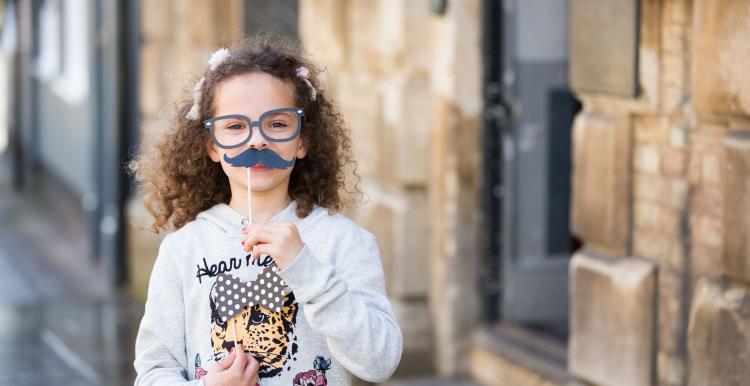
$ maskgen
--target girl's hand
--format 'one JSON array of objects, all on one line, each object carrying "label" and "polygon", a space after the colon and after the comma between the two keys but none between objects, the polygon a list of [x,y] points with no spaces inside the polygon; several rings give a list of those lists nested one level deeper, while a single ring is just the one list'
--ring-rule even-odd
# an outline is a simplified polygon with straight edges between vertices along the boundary
[{"label": "girl's hand", "polygon": [[245,354],[244,349],[238,344],[237,348],[232,348],[230,355],[210,368],[203,379],[205,386],[220,386],[243,385],[255,386],[259,381],[258,373],[259,364],[252,355]]},{"label": "girl's hand", "polygon": [[269,223],[259,224],[251,224],[242,230],[247,235],[243,243],[245,252],[252,252],[253,259],[258,259],[261,254],[266,254],[272,257],[280,270],[286,268],[300,252],[304,245],[299,234],[297,226],[290,222]]}]

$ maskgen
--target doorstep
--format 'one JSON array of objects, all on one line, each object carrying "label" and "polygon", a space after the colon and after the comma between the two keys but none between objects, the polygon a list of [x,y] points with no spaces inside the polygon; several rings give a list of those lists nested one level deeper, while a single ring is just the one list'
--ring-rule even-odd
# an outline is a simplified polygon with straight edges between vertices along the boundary
[{"label": "doorstep", "polygon": [[567,374],[566,348],[564,342],[538,334],[516,326],[504,324],[481,328],[474,334],[469,361],[469,370],[473,380],[481,384],[487,386],[571,386],[580,384]]}]

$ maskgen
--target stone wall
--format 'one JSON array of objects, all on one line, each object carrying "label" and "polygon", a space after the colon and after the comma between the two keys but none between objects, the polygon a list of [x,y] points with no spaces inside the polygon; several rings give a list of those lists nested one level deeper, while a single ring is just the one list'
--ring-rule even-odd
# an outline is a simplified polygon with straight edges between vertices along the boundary
[{"label": "stone wall", "polygon": [[363,206],[347,213],[376,234],[386,271],[387,289],[404,334],[405,350],[401,371],[407,373],[427,371],[433,368],[441,375],[453,375],[466,372],[470,334],[478,313],[476,288],[478,192],[480,170],[478,146],[481,108],[480,23],[469,22],[480,20],[480,0],[451,1],[444,16],[433,14],[427,1],[385,0],[302,0],[300,4],[300,36],[315,60],[327,67],[330,77],[328,86],[337,98],[351,130],[362,181],[360,187],[367,196]]},{"label": "stone wall", "polygon": [[[748,379],[746,362],[750,357],[748,298],[750,248],[748,243],[750,140],[750,74],[746,69],[750,59],[750,3],[745,1],[675,0],[642,0],[639,55],[639,97],[626,98],[577,92],[585,107],[576,120],[574,131],[575,167],[572,229],[583,239],[586,249],[575,257],[571,269],[571,335],[569,345],[569,370],[574,376],[598,385],[739,385]],[[606,305],[616,299],[629,299],[633,311],[622,318],[613,318]],[[630,280],[642,264],[654,264],[656,281]],[[639,261],[616,270],[600,268],[611,265],[611,259]],[[613,347],[623,347],[597,361],[586,355]],[[574,321],[590,319],[594,313],[602,313],[594,328]],[[654,320],[654,331],[639,327],[645,320]],[[610,339],[595,339],[601,331],[610,331]],[[610,363],[629,363],[627,367],[610,367]],[[639,353],[637,362],[628,359]]]}]

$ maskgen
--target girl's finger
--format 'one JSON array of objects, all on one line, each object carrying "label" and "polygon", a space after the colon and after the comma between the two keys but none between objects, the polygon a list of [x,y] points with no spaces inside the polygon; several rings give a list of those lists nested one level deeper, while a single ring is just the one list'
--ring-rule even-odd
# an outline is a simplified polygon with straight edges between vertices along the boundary
[{"label": "girl's finger", "polygon": [[270,230],[266,229],[260,230],[254,230],[249,232],[246,237],[243,244],[244,249],[246,252],[251,250],[253,246],[257,244],[261,244],[277,242],[279,238],[277,234]]},{"label": "girl's finger", "polygon": [[235,356],[235,350],[232,348],[229,355],[215,365],[218,371],[223,371],[227,369],[233,364]]},{"label": "girl's finger", "polygon": [[255,229],[248,232],[245,237],[243,241],[243,247],[246,252],[250,251],[254,245],[262,242],[266,242],[267,238],[267,232],[260,230]]},{"label": "girl's finger", "polygon": [[259,258],[263,254],[270,255],[273,259],[273,257],[277,252],[274,244],[266,243],[261,244],[256,244],[252,250],[253,258]]},{"label": "girl's finger", "polygon": [[241,344],[238,344],[235,349],[235,358],[230,368],[230,370],[236,373],[241,374],[243,373],[247,363],[247,357]]}]

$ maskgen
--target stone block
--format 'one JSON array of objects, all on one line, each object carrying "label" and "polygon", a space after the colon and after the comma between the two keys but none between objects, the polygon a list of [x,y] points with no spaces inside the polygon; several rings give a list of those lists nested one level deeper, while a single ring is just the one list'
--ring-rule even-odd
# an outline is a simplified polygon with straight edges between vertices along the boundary
[{"label": "stone block", "polygon": [[140,7],[140,23],[142,38],[144,43],[167,44],[171,38],[173,19],[172,21],[171,1],[152,1],[147,4],[143,3]]},{"label": "stone block", "polygon": [[686,93],[684,87],[670,84],[665,84],[661,89],[661,108],[665,113],[669,114],[679,109],[679,108],[687,98]]},{"label": "stone block", "polygon": [[635,200],[658,203],[668,195],[669,189],[668,181],[658,176],[641,173],[635,173],[633,179]]},{"label": "stone block", "polygon": [[675,125],[670,127],[669,134],[670,139],[669,143],[673,146],[681,148],[685,146],[686,144],[687,131],[687,127],[683,125]]},{"label": "stone block", "polygon": [[397,72],[412,73],[418,71],[426,72],[430,65],[432,44],[428,44],[433,37],[429,27],[430,15],[429,4],[422,2],[391,0],[372,1],[366,0],[353,0],[346,10],[347,23],[350,27],[345,41],[349,50],[348,55],[349,64],[355,68],[365,69],[377,73],[392,73]]},{"label": "stone block", "polygon": [[684,317],[687,313],[684,293],[687,289],[686,277],[679,271],[660,266],[658,277],[658,345],[659,351],[671,355],[679,355],[684,341],[684,333],[687,322]]},{"label": "stone block", "polygon": [[671,146],[662,148],[660,157],[661,161],[661,171],[664,176],[676,177],[681,176],[685,173],[687,162],[687,155],[685,150]]},{"label": "stone block", "polygon": [[429,79],[425,76],[399,77],[384,82],[384,119],[390,134],[388,139],[390,143],[385,144],[384,151],[388,152],[387,159],[391,159],[389,171],[385,177],[394,178],[400,183],[409,186],[425,186],[428,180],[431,138],[431,103]]},{"label": "stone block", "polygon": [[666,145],[670,143],[670,132],[668,120],[665,118],[660,116],[646,115],[638,115],[633,117],[634,132],[635,142],[638,144],[647,144]]},{"label": "stone block", "polygon": [[721,158],[721,154],[714,152],[708,152],[703,155],[701,169],[702,167],[702,175],[703,181],[709,184],[714,184],[718,185],[722,183],[723,174]]},{"label": "stone block", "polygon": [[684,24],[688,22],[689,8],[688,10],[689,5],[685,1],[679,0],[668,0],[663,3],[664,21],[669,23],[669,22],[677,24]]},{"label": "stone block", "polygon": [[693,2],[693,10],[694,20],[693,24],[692,75],[691,95],[697,109],[710,113],[720,114],[724,113],[740,115],[750,115],[750,74],[747,70],[747,65],[750,61],[750,47],[747,43],[750,39],[750,3],[743,1],[728,1],[698,0]]},{"label": "stone block", "polygon": [[429,307],[425,301],[402,301],[394,298],[391,302],[395,316],[398,321],[404,337],[404,345],[403,347],[405,352],[430,352],[434,347],[432,335],[432,325],[429,311]]},{"label": "stone block", "polygon": [[656,265],[641,258],[610,257],[597,254],[591,251],[585,251],[573,255],[570,267],[570,332],[568,346],[568,368],[571,374],[588,382],[604,386],[646,386],[653,385],[656,314]]},{"label": "stone block", "polygon": [[643,201],[645,202],[637,202],[634,206],[634,225],[636,228],[655,229],[659,229],[661,213],[661,208],[659,205]]},{"label": "stone block", "polygon": [[425,2],[415,1],[404,2],[404,17],[403,21],[404,41],[404,50],[397,59],[405,61],[408,67],[414,69],[429,69],[431,65],[431,61],[433,57],[433,49],[434,45],[424,43],[431,40],[432,34],[430,28],[424,28],[430,23],[430,19],[433,15],[430,10],[429,4]]},{"label": "stone block", "polygon": [[[348,25],[346,41],[349,50],[347,60],[352,67],[371,72],[392,72],[393,55],[402,51],[403,41],[397,41],[397,37],[403,33],[401,29],[403,21],[403,5],[390,3],[391,7],[391,16],[387,18],[385,1],[353,0],[346,8],[346,17]],[[385,40],[395,42],[395,46],[385,47],[383,41]]]},{"label": "stone block", "polygon": [[639,229],[651,230],[652,232],[656,233],[669,240],[675,239],[679,236],[681,219],[679,211],[660,205],[643,201],[635,202],[634,219],[634,226]]},{"label": "stone block", "polygon": [[698,184],[701,183],[702,176],[701,163],[701,158],[702,152],[694,148],[691,151],[691,155],[688,162],[688,181],[694,184]]},{"label": "stone block", "polygon": [[195,84],[206,67],[206,61],[210,56],[210,52],[196,48],[189,48],[174,46],[162,48],[161,58],[163,62],[162,65],[164,69],[159,79],[163,95],[164,105],[160,108],[163,110],[170,110],[174,103],[186,98],[192,101],[192,90]]},{"label": "stone block", "polygon": [[634,165],[635,169],[644,173],[658,175],[661,169],[660,162],[661,158],[660,154],[659,147],[654,145],[639,145],[635,147]]},{"label": "stone block", "polygon": [[688,163],[688,177],[691,182],[697,184],[713,184],[718,185],[722,183],[722,159],[724,155],[725,148],[724,141],[727,131],[725,127],[709,125],[700,125],[698,128],[690,133],[690,159]]},{"label": "stone block", "polygon": [[[662,49],[665,54],[677,54],[675,55],[666,55],[676,58],[683,58],[683,54],[686,48],[686,36],[688,31],[685,26],[678,23],[670,23],[668,22],[663,25],[662,31],[663,35],[662,40],[663,44]],[[669,83],[676,84],[681,84],[683,79],[683,71],[684,65],[672,66],[668,65],[665,67],[664,80]],[[669,74],[669,72],[675,70],[676,70],[674,74]]]},{"label": "stone block", "polygon": [[[432,17],[429,30],[431,43],[431,59],[429,69],[431,80],[432,93],[451,101],[462,117],[481,119],[483,104],[483,82],[482,77],[477,75],[482,73],[482,58],[480,49],[482,37],[481,23],[467,22],[467,20],[481,20],[481,2],[476,0],[466,0],[458,2],[451,2],[445,14],[441,17]],[[479,140],[471,143],[471,148],[475,147]]]},{"label": "stone block", "polygon": [[709,280],[702,280],[698,284],[694,293],[688,331],[689,369],[688,386],[738,386],[747,385],[750,375],[750,302],[750,291],[747,287],[733,286]]},{"label": "stone block", "polygon": [[213,41],[209,46],[212,52],[216,48],[212,46],[225,46],[229,45],[237,38],[243,37],[245,20],[245,7],[250,6],[248,2],[243,0],[214,0],[206,2],[214,7],[213,18]]},{"label": "stone block", "polygon": [[[703,184],[694,186],[691,196],[690,208],[691,213],[704,215],[720,219],[723,214],[723,195],[724,191],[721,186],[710,185],[706,184]],[[737,177],[729,176],[729,180]]]},{"label": "stone block", "polygon": [[718,219],[706,216],[698,215],[690,215],[690,226],[692,237],[692,242],[697,245],[704,245],[710,247],[720,248],[722,246],[723,230],[721,219]]},{"label": "stone block", "polygon": [[642,92],[640,98],[643,102],[644,107],[652,111],[656,111],[659,107],[660,97],[660,79],[662,71],[660,63],[662,39],[662,1],[640,1],[640,23],[638,57],[638,77],[639,87]]},{"label": "stone block", "polygon": [[388,294],[392,297],[398,297],[394,292],[394,281],[400,280],[394,266],[396,260],[394,243],[396,234],[395,215],[393,209],[388,206],[378,202],[374,202],[371,209],[361,216],[360,220],[363,225],[375,235],[380,253],[383,266]]},{"label": "stone block", "polygon": [[426,189],[411,189],[406,191],[407,203],[405,210],[400,215],[398,221],[401,226],[397,233],[397,251],[395,265],[400,279],[393,284],[395,292],[406,298],[423,298],[427,296],[429,283],[428,267],[429,263],[429,245],[424,241],[429,239],[429,218],[427,194]]},{"label": "stone block", "polygon": [[140,135],[139,137],[142,149],[150,149],[157,146],[162,137],[169,129],[169,121],[165,119],[157,119],[146,116],[141,121]]},{"label": "stone block", "polygon": [[367,193],[372,203],[371,207],[362,217],[362,223],[376,235],[383,263],[389,295],[394,298],[406,300],[425,299],[427,295],[429,279],[429,252],[427,243],[429,227],[426,193],[425,189],[414,189],[401,193],[385,193],[383,186],[376,189],[370,188]]},{"label": "stone block", "polygon": [[473,349],[470,354],[469,361],[469,370],[473,379],[486,386],[560,386],[569,384],[553,381],[534,371],[504,358],[482,349]]},{"label": "stone block", "polygon": [[147,118],[155,118],[162,106],[162,91],[160,87],[161,71],[160,47],[156,44],[142,44],[140,52],[140,73],[138,89],[139,91],[139,102],[141,114]]},{"label": "stone block", "polygon": [[383,131],[384,123],[382,111],[383,107],[383,100],[382,93],[375,79],[366,74],[354,74],[347,72],[340,72],[337,76],[338,80],[337,89],[342,113],[346,118],[351,134],[353,153],[357,155],[359,173],[364,177],[380,177],[391,172],[384,169],[388,160],[383,154],[385,148]]},{"label": "stone block", "polygon": [[630,246],[631,188],[631,123],[629,117],[605,115],[585,111],[576,117],[574,125],[574,158],[571,218],[571,230],[589,245],[618,254],[626,254]]},{"label": "stone block", "polygon": [[646,202],[658,204],[670,209],[677,210],[681,210],[687,205],[689,185],[687,180],[675,178],[666,178],[659,176],[640,173],[635,173],[634,178],[634,197],[637,202]]},{"label": "stone block", "polygon": [[[438,342],[436,349],[436,366],[439,376],[456,376],[466,371],[467,363],[469,334],[476,325],[480,307],[476,279],[479,275],[477,270],[480,259],[478,218],[481,214],[479,210],[479,152],[468,152],[464,150],[474,148],[478,142],[479,123],[477,119],[465,119],[459,114],[455,105],[445,98],[436,98],[435,119],[429,198],[431,259],[429,267],[431,276],[430,295]],[[460,138],[460,143],[451,142]]]},{"label": "stone block", "polygon": [[727,135],[726,146],[726,160],[724,172],[725,176],[723,187],[723,201],[725,206],[723,222],[723,241],[724,251],[723,258],[726,275],[746,282],[750,283],[750,240],[750,199],[750,133],[738,133]]},{"label": "stone block", "polygon": [[311,54],[316,61],[338,68],[342,67],[346,61],[348,36],[347,29],[349,25],[346,18],[347,0],[300,0],[299,5],[299,29],[300,37],[305,47]]},{"label": "stone block", "polygon": [[633,251],[635,255],[647,258],[653,261],[659,262],[667,264],[671,267],[676,267],[680,263],[672,260],[679,251],[679,243],[675,240],[669,239],[658,233],[650,229],[640,229],[636,228],[633,234]]},{"label": "stone block", "polygon": [[164,234],[157,234],[150,230],[150,224],[153,218],[146,209],[140,195],[132,196],[126,205],[127,230],[126,234],[128,271],[128,291],[131,296],[138,301],[145,302],[147,293],[149,278],[158,253],[159,246]]},{"label": "stone block", "polygon": [[180,33],[184,33],[191,47],[202,46],[210,46],[215,44],[217,28],[216,11],[219,6],[212,1],[198,0],[183,0],[174,2],[175,7],[179,9],[179,13],[185,15],[185,19],[182,19],[176,29]]},{"label": "stone block", "polygon": [[658,383],[661,386],[681,386],[685,385],[686,373],[686,364],[684,359],[680,356],[668,354],[660,351],[657,356],[658,370],[657,369]]},{"label": "stone block", "polygon": [[688,193],[690,187],[688,181],[684,179],[671,179],[666,181],[669,187],[668,193],[665,197],[666,204],[672,209],[681,210],[688,205],[689,197]]},{"label": "stone block", "polygon": [[718,278],[723,274],[724,268],[722,257],[723,248],[706,246],[704,245],[691,245],[691,273],[693,277],[709,277]]}]

